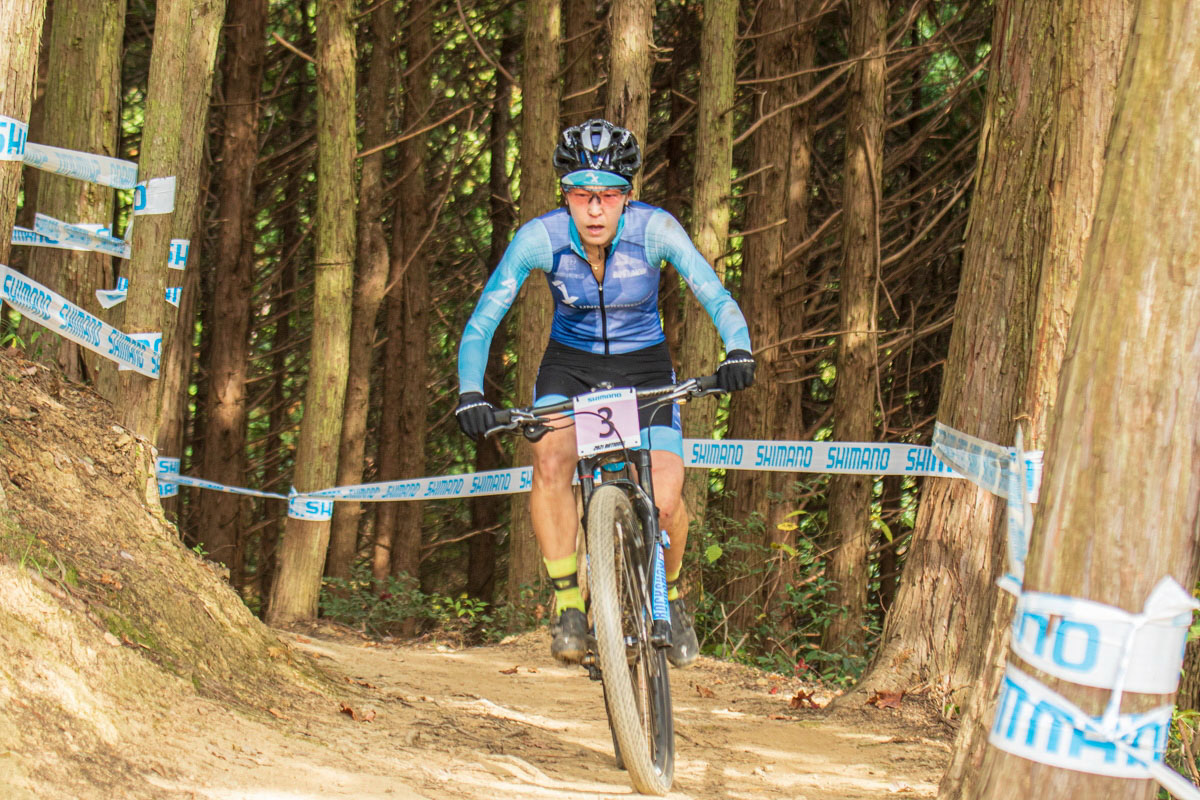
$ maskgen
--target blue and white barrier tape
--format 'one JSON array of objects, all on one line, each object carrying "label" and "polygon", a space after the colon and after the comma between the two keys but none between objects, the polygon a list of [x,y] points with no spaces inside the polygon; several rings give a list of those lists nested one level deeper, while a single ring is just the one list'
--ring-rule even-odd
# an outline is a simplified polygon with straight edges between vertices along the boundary
[{"label": "blue and white barrier tape", "polygon": [[178,479],[181,469],[181,458],[161,457],[156,457],[156,471],[159,481],[159,499],[177,496],[179,492],[179,483],[174,480],[164,480],[164,478],[172,476]]},{"label": "blue and white barrier tape", "polygon": [[[1068,700],[1010,664],[1007,668],[989,738],[991,744],[1002,751],[1046,765],[1117,778],[1140,779],[1153,777],[1152,764],[1162,766],[1173,709],[1168,704],[1143,714],[1124,714],[1107,724],[1101,718],[1092,718]],[[1200,797],[1200,792],[1189,785],[1192,794],[1179,797]]]},{"label": "blue and white barrier tape", "polygon": [[1151,694],[1168,694],[1177,690],[1185,645],[1193,611],[1200,608],[1200,604],[1171,578],[1163,578],[1152,591],[1140,614],[1132,614],[1119,608],[1083,599],[1037,592],[1023,592],[1018,598],[1012,625],[1011,650],[1031,666],[1058,678],[1082,685],[1113,690],[1117,700],[1122,691]]},{"label": "blue and white barrier tape", "polygon": [[92,226],[70,224],[39,213],[35,215],[34,231],[42,236],[53,240],[63,246],[70,246],[74,249],[89,250],[103,253],[126,259],[130,258],[130,246],[128,242],[104,233],[100,233]]},{"label": "blue and white barrier tape", "polygon": [[23,161],[27,144],[28,124],[6,116],[0,115],[0,161]]},{"label": "blue and white barrier tape", "polygon": [[[125,301],[128,294],[128,278],[120,277],[117,282],[117,288],[113,290],[96,290],[95,295],[102,308],[109,309]],[[182,287],[167,287],[164,292],[164,299],[171,304],[178,307],[182,292]]]},{"label": "blue and white barrier tape", "polygon": [[190,241],[187,239],[171,239],[168,257],[168,268],[180,270],[185,270],[190,249]]},{"label": "blue and white barrier tape", "polygon": [[133,189],[137,182],[138,167],[136,163],[111,157],[33,143],[26,143],[23,159],[25,164],[41,170],[118,189]]},{"label": "blue and white barrier tape", "polygon": [[[929,447],[893,444],[686,439],[684,443],[685,466],[705,469],[712,468],[819,473],[824,472],[960,477],[934,457]],[[532,468],[522,467],[483,472],[436,476],[332,488],[299,494],[295,497],[335,501],[381,502],[399,500],[446,499],[529,492],[532,480]],[[212,482],[164,476],[181,484],[222,491],[249,492]],[[258,492],[258,496],[283,497]]]},{"label": "blue and white barrier tape", "polygon": [[139,183],[134,187],[133,215],[139,215],[173,213],[176,187],[176,180],[174,176],[149,179]]},{"label": "blue and white barrier tape", "polygon": [[0,298],[8,302],[25,317],[82,346],[148,377],[157,378],[159,371],[159,358],[142,343],[116,329],[52,291],[7,266],[0,264]]}]

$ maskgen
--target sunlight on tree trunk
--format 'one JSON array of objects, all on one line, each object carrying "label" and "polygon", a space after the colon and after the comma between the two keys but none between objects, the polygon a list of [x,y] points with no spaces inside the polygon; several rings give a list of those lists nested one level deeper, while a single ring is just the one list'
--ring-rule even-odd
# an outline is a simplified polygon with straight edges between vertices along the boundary
[{"label": "sunlight on tree trunk", "polygon": [[[850,52],[862,60],[851,69],[847,110],[846,161],[842,267],[838,286],[841,322],[833,412],[835,440],[846,442],[873,441],[876,403],[876,300],[880,253],[879,223],[881,218],[883,138],[885,120],[887,3],[882,0],[854,0],[851,4]],[[829,480],[829,530],[834,550],[826,566],[826,576],[835,585],[828,602],[842,609],[825,630],[822,648],[857,655],[863,652],[867,593],[873,477],[862,475],[836,475]]]},{"label": "sunlight on tree trunk", "polygon": [[[609,21],[610,37],[610,64],[605,118],[632,131],[644,149],[648,144],[647,135],[653,42],[653,0],[618,0],[612,4]],[[641,188],[642,172],[634,180],[635,197]]]},{"label": "sunlight on tree trunk", "polygon": [[[316,233],[316,280],[313,306],[312,355],[293,478],[297,491],[311,491],[331,486],[336,476],[349,347],[353,260],[355,255],[354,182],[356,143],[355,120],[355,44],[348,0],[330,0],[318,7],[317,100],[318,133]],[[279,568],[269,604],[268,621],[275,626],[315,617],[331,523],[288,518],[279,556]]]}]

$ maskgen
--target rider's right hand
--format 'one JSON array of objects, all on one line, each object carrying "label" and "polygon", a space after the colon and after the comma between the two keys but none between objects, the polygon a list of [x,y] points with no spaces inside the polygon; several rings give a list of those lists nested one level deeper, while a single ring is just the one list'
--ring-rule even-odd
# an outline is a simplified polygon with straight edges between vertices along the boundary
[{"label": "rider's right hand", "polygon": [[456,417],[462,431],[469,437],[476,440],[480,439],[489,429],[496,427],[495,407],[484,399],[483,394],[478,392],[467,392],[459,395],[459,404],[455,411]]}]

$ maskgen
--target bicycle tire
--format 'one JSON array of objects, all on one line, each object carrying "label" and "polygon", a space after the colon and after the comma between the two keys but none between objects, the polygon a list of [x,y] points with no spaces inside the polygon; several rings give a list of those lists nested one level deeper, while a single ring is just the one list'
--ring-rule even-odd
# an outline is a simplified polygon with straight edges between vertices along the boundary
[{"label": "bicycle tire", "polygon": [[646,540],[627,494],[619,486],[599,486],[589,502],[587,531],[592,615],[608,715],[618,754],[636,790],[644,794],[663,795],[672,787],[674,769],[674,731],[665,651],[654,646],[649,639],[650,614],[649,579],[645,567]]}]

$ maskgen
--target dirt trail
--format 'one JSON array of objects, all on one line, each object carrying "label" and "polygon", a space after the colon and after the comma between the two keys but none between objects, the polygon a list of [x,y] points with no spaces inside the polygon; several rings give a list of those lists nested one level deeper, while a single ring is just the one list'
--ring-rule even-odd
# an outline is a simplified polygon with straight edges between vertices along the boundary
[{"label": "dirt trail", "polygon": [[[624,773],[615,767],[599,684],[588,680],[582,669],[558,666],[549,657],[546,633],[530,634],[498,646],[458,649],[444,645],[392,646],[374,644],[326,626],[315,633],[284,635],[287,641],[345,682],[345,698],[335,703],[326,697],[271,711],[286,718],[260,722],[201,701],[161,754],[146,753],[153,765],[146,777],[167,795],[225,800],[328,798],[612,798],[634,795]],[[855,800],[859,798],[932,797],[949,750],[944,729],[926,727],[905,712],[874,708],[828,718],[820,711],[791,709],[788,702],[803,685],[798,681],[767,678],[739,666],[703,659],[694,669],[672,672],[679,750],[673,798],[789,798],[793,800]]]}]

